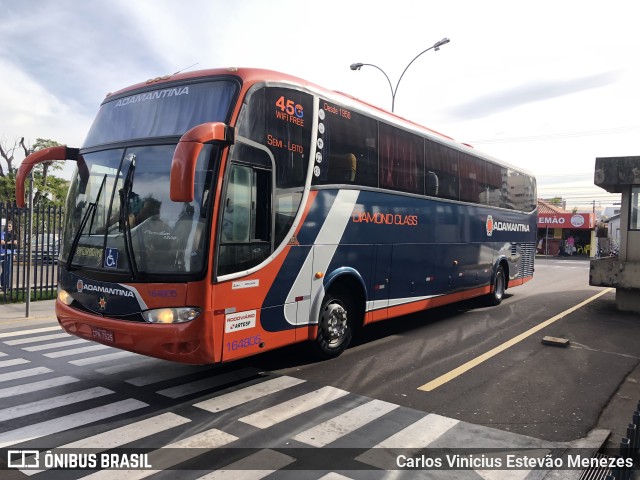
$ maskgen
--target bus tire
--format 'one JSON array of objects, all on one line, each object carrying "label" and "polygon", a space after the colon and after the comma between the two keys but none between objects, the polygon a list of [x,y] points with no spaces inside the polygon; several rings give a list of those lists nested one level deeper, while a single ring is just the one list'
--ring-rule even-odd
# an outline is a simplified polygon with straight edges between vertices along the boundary
[{"label": "bus tire", "polygon": [[315,356],[321,359],[330,359],[339,356],[348,346],[353,336],[354,320],[356,313],[356,308],[353,300],[350,295],[343,291],[329,291],[324,297],[320,311],[318,321],[318,331],[316,337],[312,343]]},{"label": "bus tire", "polygon": [[493,281],[492,285],[491,292],[487,297],[487,303],[491,306],[497,306],[502,302],[506,288],[506,278],[505,273],[503,268],[500,264],[496,270]]}]

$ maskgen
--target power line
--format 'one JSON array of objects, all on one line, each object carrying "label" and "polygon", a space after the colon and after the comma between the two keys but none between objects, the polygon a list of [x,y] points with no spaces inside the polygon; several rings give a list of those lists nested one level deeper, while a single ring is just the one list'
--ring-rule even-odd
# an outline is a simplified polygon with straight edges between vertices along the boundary
[{"label": "power line", "polygon": [[515,137],[511,137],[488,139],[471,140],[464,142],[471,144],[486,144],[507,143],[511,143],[533,141],[538,141],[553,140],[589,136],[619,134],[640,131],[640,126],[626,126],[607,129],[590,130],[570,132],[554,133],[538,135]]}]

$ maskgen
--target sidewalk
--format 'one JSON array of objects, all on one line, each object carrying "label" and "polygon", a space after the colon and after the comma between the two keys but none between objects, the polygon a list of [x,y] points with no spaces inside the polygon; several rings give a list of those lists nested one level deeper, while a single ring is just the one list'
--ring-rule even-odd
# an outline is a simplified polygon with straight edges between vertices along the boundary
[{"label": "sidewalk", "polygon": [[30,302],[30,308],[29,317],[26,317],[26,303],[12,303],[0,305],[0,322],[14,321],[30,319],[45,318],[55,319],[55,300],[42,300]]}]

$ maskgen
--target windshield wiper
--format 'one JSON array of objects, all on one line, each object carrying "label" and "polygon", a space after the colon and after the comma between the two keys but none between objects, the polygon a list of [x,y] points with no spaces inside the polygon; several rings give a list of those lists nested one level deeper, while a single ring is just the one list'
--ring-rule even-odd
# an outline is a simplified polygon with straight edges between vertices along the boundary
[{"label": "windshield wiper", "polygon": [[86,211],[81,221],[78,231],[74,237],[70,250],[66,265],[67,270],[71,270],[71,265],[81,237],[90,215],[91,215],[91,222],[89,232],[90,234],[97,208],[98,202],[106,183],[107,174],[105,174],[102,181],[94,202],[89,203]]},{"label": "windshield wiper", "polygon": [[123,233],[125,251],[133,278],[137,278],[138,272],[132,245],[131,232],[129,222],[129,199],[131,195],[133,182],[136,166],[136,154],[131,154],[126,157],[130,162],[123,186],[119,191],[120,204],[119,225],[119,231]]},{"label": "windshield wiper", "polygon": [[128,225],[129,203],[129,198],[131,194],[136,165],[136,156],[130,153],[129,157],[130,163],[123,186],[119,191],[120,202],[119,231],[124,233],[125,229],[125,225]]}]

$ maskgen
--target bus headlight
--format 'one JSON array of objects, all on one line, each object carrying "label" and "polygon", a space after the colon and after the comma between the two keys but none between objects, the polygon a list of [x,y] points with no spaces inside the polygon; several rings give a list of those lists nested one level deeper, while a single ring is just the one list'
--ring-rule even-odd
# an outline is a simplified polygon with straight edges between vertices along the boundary
[{"label": "bus headlight", "polygon": [[160,323],[164,324],[179,323],[183,323],[191,321],[198,317],[202,311],[198,308],[192,307],[183,307],[181,308],[165,308],[149,310],[142,312],[143,317],[147,323]]},{"label": "bus headlight", "polygon": [[74,300],[70,293],[63,289],[59,289],[58,294],[58,299],[63,303],[68,306],[72,304]]}]

